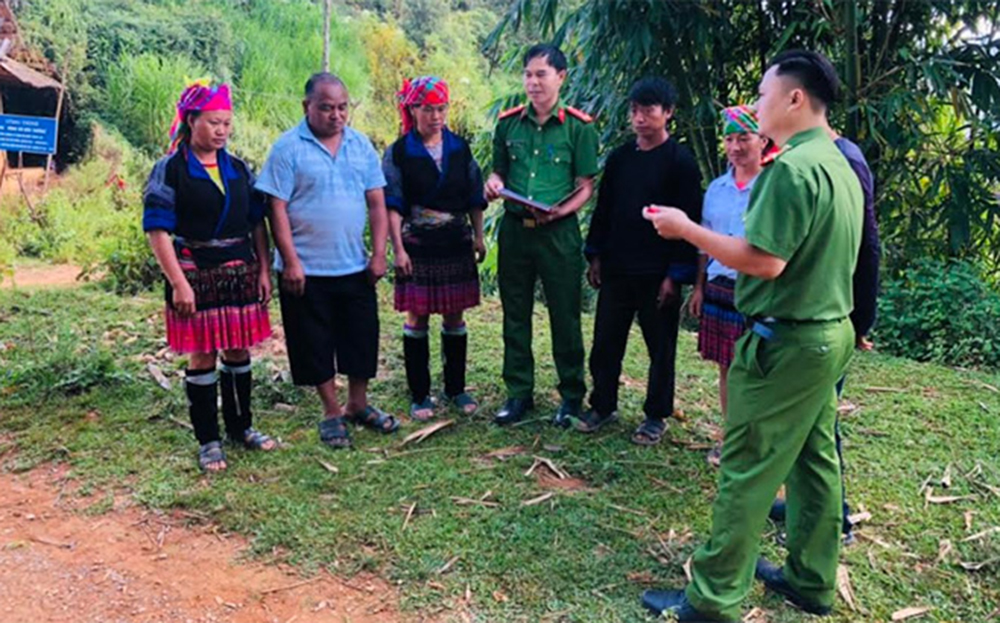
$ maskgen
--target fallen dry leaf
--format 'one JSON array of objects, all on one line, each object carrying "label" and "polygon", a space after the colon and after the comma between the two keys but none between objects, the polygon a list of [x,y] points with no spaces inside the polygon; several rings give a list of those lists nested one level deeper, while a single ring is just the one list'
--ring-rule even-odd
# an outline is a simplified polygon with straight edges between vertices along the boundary
[{"label": "fallen dry leaf", "polygon": [[946,468],[940,482],[942,487],[946,488],[950,488],[952,483],[952,466],[950,463]]},{"label": "fallen dry leaf", "polygon": [[767,611],[759,607],[755,607],[744,616],[741,623],[768,623]]},{"label": "fallen dry leaf", "polygon": [[962,568],[969,571],[977,571],[993,564],[1000,562],[1000,557],[978,562],[961,562],[959,563]]},{"label": "fallen dry leaf", "polygon": [[965,528],[966,532],[972,530],[973,516],[976,512],[969,510],[964,512],[964,516]]},{"label": "fallen dry leaf", "polygon": [[631,572],[626,574],[626,579],[630,582],[647,585],[656,583],[656,580],[650,572],[646,571],[644,572]]},{"label": "fallen dry leaf", "polygon": [[441,567],[435,572],[439,575],[442,575],[448,572],[453,566],[460,558],[460,555],[456,555],[448,561]]},{"label": "fallen dry leaf", "polygon": [[965,500],[976,499],[976,495],[952,496],[937,496],[933,495],[933,487],[928,487],[925,496],[925,502],[932,504],[947,504]]},{"label": "fallen dry leaf", "polygon": [[492,592],[493,599],[499,603],[503,603],[508,601],[509,599],[504,593],[498,590]]},{"label": "fallen dry leaf", "polygon": [[527,450],[522,446],[509,446],[492,451],[481,456],[482,459],[494,459],[503,460],[510,457],[524,454]]},{"label": "fallen dry leaf", "polygon": [[407,436],[400,444],[401,447],[411,442],[419,443],[431,435],[454,424],[455,420],[444,420],[422,428]]},{"label": "fallen dry leaf", "polygon": [[416,501],[409,506],[402,525],[401,531],[405,531],[405,530],[409,523],[413,515],[417,505]]},{"label": "fallen dry leaf", "polygon": [[994,527],[970,536],[962,540],[963,543],[973,541],[980,540],[992,534],[996,533],[1000,533],[1000,527]]},{"label": "fallen dry leaf", "polygon": [[693,556],[689,556],[689,558],[684,562],[683,569],[688,583],[691,583],[693,578],[692,569],[693,560]]},{"label": "fallen dry leaf", "polygon": [[522,502],[521,505],[523,507],[527,507],[536,505],[546,501],[552,498],[555,494],[552,492],[548,492],[546,493],[531,499]]},{"label": "fallen dry leaf", "polygon": [[147,370],[159,386],[166,391],[171,391],[171,384],[162,371],[155,363],[151,362],[147,364]]},{"label": "fallen dry leaf", "polygon": [[932,607],[908,607],[894,612],[891,616],[891,621],[901,621],[920,616],[932,610]]},{"label": "fallen dry leaf", "polygon": [[335,474],[339,474],[339,469],[335,466],[321,459],[317,459],[318,463],[325,469],[329,472]]},{"label": "fallen dry leaf", "polygon": [[451,498],[454,503],[458,505],[472,505],[492,508],[499,507],[500,503],[488,501],[484,499],[475,499],[458,496],[452,496]]},{"label": "fallen dry leaf", "polygon": [[864,522],[869,521],[872,517],[870,512],[859,512],[848,517],[848,521],[853,525],[857,525]]},{"label": "fallen dry leaf", "polygon": [[858,611],[847,567],[843,565],[839,565],[837,571],[837,584],[838,592],[843,600],[846,602],[852,611]]},{"label": "fallen dry leaf", "polygon": [[953,551],[953,545],[951,541],[947,539],[944,539],[939,542],[939,548],[938,555],[936,561],[938,563],[944,561],[947,556]]}]

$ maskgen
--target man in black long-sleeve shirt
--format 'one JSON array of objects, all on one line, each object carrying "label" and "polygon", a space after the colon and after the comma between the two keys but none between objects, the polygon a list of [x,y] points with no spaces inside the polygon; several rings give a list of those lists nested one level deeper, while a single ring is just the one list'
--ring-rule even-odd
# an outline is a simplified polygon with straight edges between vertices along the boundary
[{"label": "man in black long-sleeve shirt", "polygon": [[652,231],[642,217],[642,208],[651,204],[679,206],[694,220],[700,220],[702,200],[699,168],[691,152],[670,136],[667,125],[673,115],[676,97],[673,87],[663,78],[649,78],[638,81],[630,92],[630,119],[636,138],[615,150],[607,160],[586,243],[586,252],[590,265],[588,279],[593,287],[600,288],[590,366],[594,386],[590,399],[591,408],[576,421],[576,429],[589,433],[617,417],[618,383],[630,328],[637,315],[650,359],[644,420],[631,438],[636,444],[649,445],[659,443],[674,405],[674,369],[681,300],[680,285],[694,281],[697,267],[697,250],[686,242],[665,240]]}]

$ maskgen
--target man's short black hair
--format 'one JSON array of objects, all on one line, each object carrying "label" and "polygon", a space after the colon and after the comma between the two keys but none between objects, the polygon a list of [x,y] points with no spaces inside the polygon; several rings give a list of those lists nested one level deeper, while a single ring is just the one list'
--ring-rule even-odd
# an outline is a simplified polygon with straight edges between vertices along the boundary
[{"label": "man's short black hair", "polygon": [[772,59],[770,66],[777,66],[777,75],[784,76],[790,76],[797,81],[810,96],[828,109],[840,98],[841,84],[835,68],[825,56],[817,52],[796,49],[783,52]]},{"label": "man's short black hair", "polygon": [[305,85],[305,97],[310,98],[314,93],[318,85],[323,84],[331,84],[336,86],[340,86],[346,90],[346,86],[338,76],[329,72],[318,72],[309,77]]},{"label": "man's short black hair", "polygon": [[526,67],[531,60],[537,58],[545,58],[548,64],[558,72],[566,71],[568,66],[566,58],[562,51],[557,46],[550,44],[536,44],[529,49],[526,53],[523,60],[523,67]]},{"label": "man's short black hair", "polygon": [[674,108],[677,100],[677,92],[671,83],[663,77],[645,77],[635,82],[630,90],[629,97],[630,103],[642,106],[660,105],[665,110]]}]

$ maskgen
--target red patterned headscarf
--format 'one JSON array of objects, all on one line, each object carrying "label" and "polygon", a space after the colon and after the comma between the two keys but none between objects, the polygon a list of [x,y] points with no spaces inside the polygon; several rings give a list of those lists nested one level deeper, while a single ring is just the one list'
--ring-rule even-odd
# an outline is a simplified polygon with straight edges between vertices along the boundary
[{"label": "red patterned headscarf", "polygon": [[433,76],[421,76],[411,80],[405,79],[401,89],[397,94],[402,122],[402,130],[403,134],[410,132],[415,125],[409,107],[425,105],[439,105],[449,103],[449,89],[447,84],[443,79]]},{"label": "red patterned headscarf", "polygon": [[220,84],[213,87],[208,80],[200,80],[194,82],[184,89],[176,105],[176,116],[170,130],[171,143],[170,144],[169,153],[175,152],[181,139],[182,131],[186,126],[186,116],[192,112],[204,112],[220,110],[232,110],[231,94],[229,84]]}]

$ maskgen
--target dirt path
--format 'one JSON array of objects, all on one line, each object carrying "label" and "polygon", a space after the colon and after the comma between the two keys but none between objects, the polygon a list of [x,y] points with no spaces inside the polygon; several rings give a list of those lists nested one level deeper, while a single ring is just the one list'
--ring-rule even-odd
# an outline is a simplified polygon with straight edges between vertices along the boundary
[{"label": "dirt path", "polygon": [[0,474],[0,621],[7,623],[303,623],[324,622],[381,623],[399,620],[397,594],[380,578],[359,576],[346,581],[324,574],[306,579],[276,567],[240,561],[247,542],[235,536],[217,534],[196,516],[179,512],[159,514],[132,506],[127,496],[116,498],[113,510],[100,514],[86,513],[80,499],[91,505],[106,498],[100,495],[83,498],[72,494],[75,484],[65,477],[65,468],[43,467],[22,475]]},{"label": "dirt path", "polygon": [[5,276],[0,282],[0,288],[35,288],[44,287],[49,288],[70,287],[78,284],[77,277],[81,271],[80,267],[68,264],[59,264],[45,265],[22,266],[15,267],[13,275]]}]

